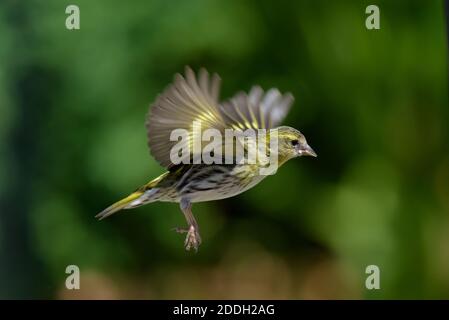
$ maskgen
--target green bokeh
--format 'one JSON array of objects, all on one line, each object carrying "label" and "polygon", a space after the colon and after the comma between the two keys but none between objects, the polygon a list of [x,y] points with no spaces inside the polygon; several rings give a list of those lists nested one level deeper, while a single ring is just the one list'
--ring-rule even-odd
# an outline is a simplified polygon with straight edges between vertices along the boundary
[{"label": "green bokeh", "polygon": [[[23,2],[8,0],[0,2],[0,297],[13,298],[449,298],[449,129],[447,45],[442,1],[377,1],[381,11],[381,30],[366,30],[365,25],[367,1],[154,1],[30,1]],[[198,255],[183,251],[183,238],[169,229],[186,223],[176,204],[158,203],[125,212],[98,223],[93,215],[164,171],[148,154],[144,121],[148,106],[185,64],[219,73],[223,80],[221,97],[225,99],[256,84],[294,93],[295,103],[285,123],[301,130],[320,157],[291,161],[255,188],[235,198],[193,206],[204,239]],[[65,267],[72,263],[81,267],[81,291],[69,291],[64,288]],[[372,263],[381,268],[381,290],[369,291],[365,289],[365,268]],[[70,31],[65,28],[65,7],[71,3],[80,6],[81,30]]]}]

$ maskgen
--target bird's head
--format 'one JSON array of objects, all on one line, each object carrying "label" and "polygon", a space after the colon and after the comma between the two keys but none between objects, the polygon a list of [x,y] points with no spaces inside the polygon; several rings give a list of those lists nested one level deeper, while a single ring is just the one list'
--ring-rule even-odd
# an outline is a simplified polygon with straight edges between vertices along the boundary
[{"label": "bird's head", "polygon": [[299,131],[291,127],[286,126],[282,126],[278,128],[278,150],[281,163],[293,158],[303,156],[308,156],[317,157],[317,155],[313,149],[309,146],[303,134]]}]

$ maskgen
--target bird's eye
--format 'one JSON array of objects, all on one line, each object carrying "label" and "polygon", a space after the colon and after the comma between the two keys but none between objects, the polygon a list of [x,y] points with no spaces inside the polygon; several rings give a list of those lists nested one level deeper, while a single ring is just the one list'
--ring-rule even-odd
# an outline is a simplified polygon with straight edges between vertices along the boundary
[{"label": "bird's eye", "polygon": [[297,140],[293,140],[292,139],[291,144],[294,146],[298,145],[299,141]]}]

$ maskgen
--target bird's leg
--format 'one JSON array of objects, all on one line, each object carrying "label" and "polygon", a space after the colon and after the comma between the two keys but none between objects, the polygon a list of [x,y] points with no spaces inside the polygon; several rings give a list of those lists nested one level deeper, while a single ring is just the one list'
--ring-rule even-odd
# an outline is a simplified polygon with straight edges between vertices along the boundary
[{"label": "bird's leg", "polygon": [[188,226],[187,228],[175,228],[175,231],[179,233],[187,233],[185,241],[185,246],[186,250],[190,250],[190,248],[194,248],[196,252],[201,242],[201,238],[199,232],[199,228],[197,223],[194,217],[191,209],[192,205],[188,199],[181,199],[180,203],[180,207],[186,219]]}]

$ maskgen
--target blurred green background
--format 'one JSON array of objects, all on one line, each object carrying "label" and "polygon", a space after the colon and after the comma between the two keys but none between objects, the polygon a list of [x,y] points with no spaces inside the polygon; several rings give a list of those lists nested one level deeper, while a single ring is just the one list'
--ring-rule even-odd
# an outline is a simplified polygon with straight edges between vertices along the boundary
[{"label": "blurred green background", "polygon": [[[3,0],[0,6],[0,298],[254,298],[295,299],[357,298],[378,299],[401,298],[449,298],[449,129],[447,45],[443,1],[267,1],[210,1],[202,0],[180,1],[29,1]],[[185,65],[217,72],[223,77],[222,100],[255,84],[292,92],[297,99],[285,123],[301,130],[320,157],[291,161],[249,192],[230,199],[193,206],[202,231],[203,243],[197,255],[183,249],[184,236],[171,232],[170,228],[186,224],[177,204],[157,203],[119,214],[100,222],[93,215],[164,171],[148,153],[144,120],[149,104]],[[65,268],[72,263],[81,268],[81,291],[65,290]],[[65,29],[65,7],[71,3],[80,6],[81,30]],[[381,13],[381,30],[365,29],[365,7],[377,3]],[[365,267],[371,264],[380,266],[381,290],[365,289]]]}]

